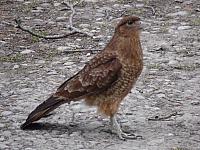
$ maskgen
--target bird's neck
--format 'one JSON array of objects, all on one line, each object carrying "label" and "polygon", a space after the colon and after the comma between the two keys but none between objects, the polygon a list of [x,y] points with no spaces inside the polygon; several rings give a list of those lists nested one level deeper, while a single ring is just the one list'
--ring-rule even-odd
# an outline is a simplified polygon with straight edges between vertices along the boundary
[{"label": "bird's neck", "polygon": [[143,54],[140,41],[139,34],[139,33],[136,34],[130,37],[126,37],[115,34],[111,40],[108,45],[109,49],[116,53],[118,55],[121,60],[129,63],[136,64],[141,63],[139,64],[143,65]]}]

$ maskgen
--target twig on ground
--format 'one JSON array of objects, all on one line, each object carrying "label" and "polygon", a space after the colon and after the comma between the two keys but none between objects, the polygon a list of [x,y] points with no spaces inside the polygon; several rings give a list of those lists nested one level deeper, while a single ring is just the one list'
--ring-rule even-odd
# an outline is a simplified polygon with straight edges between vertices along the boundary
[{"label": "twig on ground", "polygon": [[73,18],[76,12],[74,8],[74,6],[79,5],[77,4],[81,4],[79,3],[83,1],[81,1],[74,4],[69,4],[71,3],[65,1],[61,4],[67,5],[65,6],[69,7],[72,12],[70,15],[69,20],[69,24],[68,29],[72,31],[71,32],[64,34],[60,35],[46,36],[40,34],[35,32],[30,29],[26,28],[21,25],[21,20],[19,19],[15,19],[15,21],[17,25],[14,25],[10,23],[4,22],[4,23],[8,25],[12,25],[12,26],[22,30],[23,31],[24,31],[34,36],[45,39],[58,39],[65,38],[72,35],[76,34],[80,34],[91,37],[93,38],[93,34],[86,32],[83,31],[73,26]]},{"label": "twig on ground", "polygon": [[74,4],[70,4],[69,2],[65,1],[61,3],[63,4],[70,8],[72,12],[70,15],[69,20],[69,24],[68,28],[73,31],[76,31],[77,33],[81,33],[90,37],[94,37],[93,36],[91,33],[85,32],[73,26],[73,18],[76,12],[74,8],[74,6],[75,6],[81,3],[83,1],[78,2]]},{"label": "twig on ground", "polygon": [[154,16],[156,12],[154,8],[155,7],[149,6],[144,6],[144,8],[151,9],[152,13],[153,17]]},{"label": "twig on ground", "polygon": [[83,53],[86,52],[97,52],[102,50],[96,49],[81,49],[79,50],[67,50],[63,51],[66,53],[70,53],[83,52]]},{"label": "twig on ground", "polygon": [[173,116],[180,115],[182,115],[177,113],[179,112],[174,112],[170,114],[162,117],[157,116],[148,118],[148,121],[169,121],[167,119],[171,118]]},{"label": "twig on ground", "polygon": [[40,38],[49,39],[56,39],[65,38],[71,35],[78,33],[77,31],[72,31],[72,32],[61,35],[47,36],[42,35],[38,33],[34,32],[31,30],[22,26],[21,24],[21,20],[19,19],[15,19],[15,21],[17,25],[18,26],[14,26],[17,28],[21,29],[21,30],[26,32],[32,35]]}]

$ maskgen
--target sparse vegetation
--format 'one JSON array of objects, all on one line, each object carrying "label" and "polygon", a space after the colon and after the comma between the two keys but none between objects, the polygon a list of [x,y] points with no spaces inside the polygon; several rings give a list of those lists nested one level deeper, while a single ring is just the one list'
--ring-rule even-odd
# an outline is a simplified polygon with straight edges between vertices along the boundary
[{"label": "sparse vegetation", "polygon": [[23,55],[19,53],[17,53],[17,54],[5,56],[0,56],[0,62],[19,62],[25,60],[25,59],[24,55]]}]

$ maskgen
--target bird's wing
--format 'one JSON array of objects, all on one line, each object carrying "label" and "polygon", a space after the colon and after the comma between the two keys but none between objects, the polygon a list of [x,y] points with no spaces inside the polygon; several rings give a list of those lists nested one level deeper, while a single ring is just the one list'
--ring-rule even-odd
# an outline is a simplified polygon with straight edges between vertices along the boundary
[{"label": "bird's wing", "polygon": [[101,92],[105,90],[111,86],[118,78],[120,74],[120,71],[122,67],[122,65],[118,59],[114,55],[110,55],[106,54],[108,55],[99,55],[91,60],[80,72],[63,83],[58,89],[56,93],[56,94],[64,97],[68,97],[68,99],[76,99],[83,97],[87,95]]}]

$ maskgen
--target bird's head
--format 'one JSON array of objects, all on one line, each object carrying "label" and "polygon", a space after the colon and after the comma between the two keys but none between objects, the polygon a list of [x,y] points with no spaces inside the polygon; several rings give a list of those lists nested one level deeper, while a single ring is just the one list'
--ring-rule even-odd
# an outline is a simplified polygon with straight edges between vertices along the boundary
[{"label": "bird's head", "polygon": [[141,28],[140,19],[139,17],[133,16],[127,16],[123,17],[121,21],[118,24],[115,30],[120,36],[123,36],[128,37],[133,36],[133,34],[135,34],[139,32]]}]

